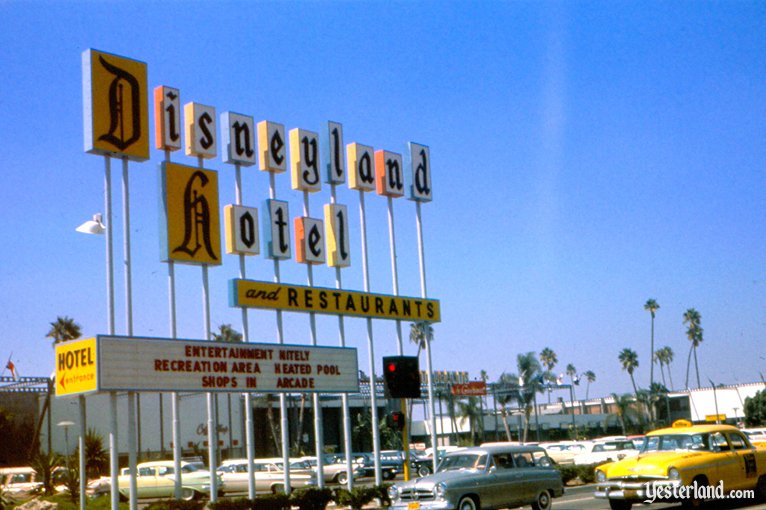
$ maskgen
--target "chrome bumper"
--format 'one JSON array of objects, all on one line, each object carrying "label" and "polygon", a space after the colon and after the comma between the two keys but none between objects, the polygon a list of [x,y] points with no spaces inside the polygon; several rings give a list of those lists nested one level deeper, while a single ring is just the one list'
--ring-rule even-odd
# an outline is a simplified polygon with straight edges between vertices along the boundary
[{"label": "chrome bumper", "polygon": [[671,480],[664,479],[660,480],[650,480],[646,481],[628,480],[615,480],[597,483],[594,497],[604,499],[638,500],[643,501],[649,499],[647,493],[647,486],[656,487],[660,486],[665,487],[676,487],[681,485],[681,480]]}]

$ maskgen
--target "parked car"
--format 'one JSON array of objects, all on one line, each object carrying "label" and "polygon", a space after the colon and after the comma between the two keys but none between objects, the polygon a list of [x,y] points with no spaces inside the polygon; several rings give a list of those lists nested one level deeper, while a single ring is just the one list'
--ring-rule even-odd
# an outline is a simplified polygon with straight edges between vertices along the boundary
[{"label": "parked car", "polygon": [[395,450],[381,450],[380,455],[381,465],[386,468],[391,467],[395,470],[395,475],[403,472],[404,460],[405,456],[403,451]]},{"label": "parked car", "polygon": [[390,486],[389,491],[393,510],[488,510],[500,508],[513,508],[530,503],[535,510],[547,510],[551,508],[552,498],[562,496],[564,491],[560,472],[553,467],[553,463],[542,448],[537,446],[489,446],[463,449],[445,454],[435,474]]},{"label": "parked car", "polygon": [[633,457],[637,455],[639,451],[631,439],[617,439],[615,440],[598,440],[593,442],[587,447],[585,452],[578,454],[573,457],[573,463],[576,465],[586,465],[617,461],[627,457]]},{"label": "parked car", "polygon": [[7,468],[0,468],[0,491],[4,496],[16,501],[21,499],[25,499],[31,497],[41,490],[43,484],[38,479],[36,471],[31,467],[9,467]]},{"label": "parked car", "polygon": [[574,464],[574,457],[579,454],[584,453],[589,449],[590,442],[562,441],[563,442],[549,443],[540,443],[539,446],[543,447],[549,456],[556,464],[565,465],[569,465]]},{"label": "parked car", "polygon": [[[137,498],[158,498],[174,496],[176,475],[173,460],[141,463],[137,465]],[[210,471],[199,469],[196,465],[181,461],[181,474],[182,498],[188,500],[198,499],[210,495],[211,476]],[[87,491],[91,495],[99,495],[109,493],[111,489],[111,477],[102,477],[89,483]],[[125,500],[129,499],[130,483],[130,475],[126,473],[118,476],[118,489],[121,499]],[[223,488],[222,482],[219,475],[219,487]]]},{"label": "parked car", "polygon": [[[634,503],[645,502],[651,495],[661,493],[669,496],[683,492],[674,489],[696,485],[702,487],[715,487],[721,484],[726,492],[738,489],[755,489],[758,497],[766,497],[766,448],[753,446],[745,433],[730,425],[691,425],[687,422],[648,433],[638,456],[600,466],[596,471],[597,487],[594,494],[596,498],[607,499],[612,510],[629,510]],[[688,491],[688,498],[681,500],[684,506],[694,506],[699,503],[697,491]],[[673,501],[669,499],[662,499],[663,503]]]},{"label": "parked car", "polygon": [[[249,488],[249,475],[247,467],[247,459],[231,459],[222,462],[221,466],[217,470],[223,482],[222,492],[226,494],[247,492]],[[284,471],[270,468],[271,463],[254,463],[255,493],[277,493],[284,492]],[[312,473],[298,472],[291,469],[290,476],[290,485],[292,489],[316,486],[316,476]]]},{"label": "parked car", "polygon": [[[349,478],[348,471],[344,455],[325,455],[323,458],[323,481],[331,483],[346,484]],[[316,456],[309,456],[298,459],[307,463],[316,474],[318,463]],[[365,475],[362,469],[358,464],[352,464],[352,475],[355,480]]]},{"label": "parked car", "polygon": [[[355,463],[359,464],[363,477],[375,477],[375,472],[374,455],[371,453],[354,453],[352,455]],[[393,467],[384,465],[381,461],[381,477],[385,480],[390,480],[396,477],[397,470]]]}]

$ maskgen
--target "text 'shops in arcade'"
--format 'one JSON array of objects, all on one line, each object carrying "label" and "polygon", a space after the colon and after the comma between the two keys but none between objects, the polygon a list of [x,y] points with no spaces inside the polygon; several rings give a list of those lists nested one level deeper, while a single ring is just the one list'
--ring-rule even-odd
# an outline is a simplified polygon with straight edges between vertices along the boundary
[{"label": "text 'shops in arcade'", "polygon": [[386,398],[421,398],[421,385],[418,358],[413,356],[392,356],[383,358],[384,388],[384,394]]}]

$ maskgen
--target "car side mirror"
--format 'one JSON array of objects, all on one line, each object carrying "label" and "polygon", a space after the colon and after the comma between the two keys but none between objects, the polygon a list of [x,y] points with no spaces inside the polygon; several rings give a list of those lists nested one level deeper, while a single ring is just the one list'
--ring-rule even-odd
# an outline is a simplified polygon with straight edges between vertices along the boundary
[{"label": "car side mirror", "polygon": [[490,474],[495,473],[497,469],[498,468],[494,465],[493,465],[489,467],[488,472]]}]

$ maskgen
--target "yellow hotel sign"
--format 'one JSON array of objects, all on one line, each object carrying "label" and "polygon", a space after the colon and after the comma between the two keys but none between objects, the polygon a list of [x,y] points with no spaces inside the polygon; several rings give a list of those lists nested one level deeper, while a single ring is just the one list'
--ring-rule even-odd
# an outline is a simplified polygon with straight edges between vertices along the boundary
[{"label": "yellow hotel sign", "polygon": [[218,175],[216,171],[167,162],[163,162],[161,175],[164,221],[162,225],[165,229],[164,235],[161,234],[163,261],[171,261],[193,264],[221,265],[221,240],[218,195]]},{"label": "yellow hotel sign", "polygon": [[318,287],[310,287],[249,280],[235,279],[230,281],[230,305],[236,307],[273,309],[287,311],[310,312],[326,314],[348,315],[384,319],[437,322],[441,321],[439,301],[431,299],[385,295]]},{"label": "yellow hotel sign", "polygon": [[89,49],[82,54],[83,80],[85,150],[90,153],[121,156],[135,161],[144,161],[149,159],[149,140],[147,67],[146,63],[107,53]]},{"label": "yellow hotel sign", "polygon": [[56,369],[55,373],[56,387],[56,396],[64,396],[96,391],[98,387],[98,372],[96,338],[74,341],[56,344],[55,354],[56,358]]}]

